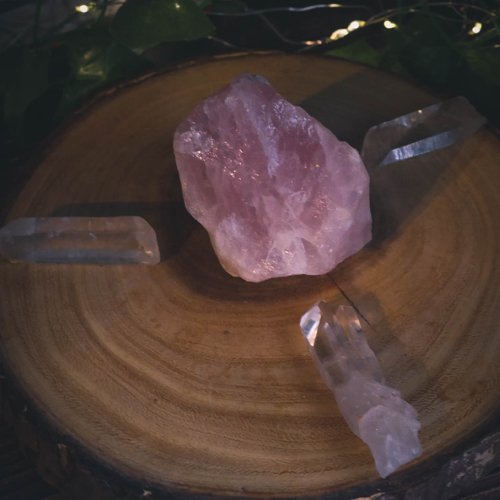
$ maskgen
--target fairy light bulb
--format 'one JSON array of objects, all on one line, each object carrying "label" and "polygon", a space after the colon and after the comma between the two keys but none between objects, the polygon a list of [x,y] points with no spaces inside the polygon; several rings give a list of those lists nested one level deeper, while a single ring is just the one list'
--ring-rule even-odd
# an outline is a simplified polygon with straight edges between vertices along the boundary
[{"label": "fairy light bulb", "polygon": [[79,13],[84,14],[89,12],[90,8],[89,6],[85,4],[82,4],[75,7],[75,11]]},{"label": "fairy light bulb", "polygon": [[347,27],[347,31],[350,32],[351,32],[362,27],[366,24],[366,22],[361,20],[353,20]]},{"label": "fairy light bulb", "polygon": [[475,23],[469,31],[470,36],[471,35],[475,35],[481,32],[482,28],[482,23],[480,22],[475,22]]},{"label": "fairy light bulb", "polygon": [[329,38],[334,41],[342,38],[349,34],[349,32],[347,29],[343,28],[342,29],[338,29],[333,32],[332,33]]},{"label": "fairy light bulb", "polygon": [[386,29],[392,29],[397,28],[397,24],[393,22],[388,19],[386,19],[383,24]]}]

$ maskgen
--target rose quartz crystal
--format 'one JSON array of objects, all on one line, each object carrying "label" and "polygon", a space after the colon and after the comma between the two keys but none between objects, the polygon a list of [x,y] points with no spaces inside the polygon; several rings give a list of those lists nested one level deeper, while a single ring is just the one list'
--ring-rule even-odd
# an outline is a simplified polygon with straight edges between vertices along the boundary
[{"label": "rose quartz crystal", "polygon": [[340,141],[327,129],[303,110],[282,98],[263,77],[244,74],[234,79],[229,85],[197,105],[185,121],[180,124],[175,133],[174,150],[187,209],[208,231],[219,260],[227,272],[251,282],[259,282],[270,278],[301,274],[317,275],[329,272],[339,263],[362,248],[371,239],[371,217],[369,205],[369,178],[358,152],[346,143]]}]

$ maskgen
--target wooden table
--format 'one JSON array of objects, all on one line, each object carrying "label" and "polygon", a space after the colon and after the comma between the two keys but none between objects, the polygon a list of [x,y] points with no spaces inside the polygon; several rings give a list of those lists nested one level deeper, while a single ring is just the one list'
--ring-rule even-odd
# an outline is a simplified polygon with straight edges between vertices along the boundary
[{"label": "wooden table", "polygon": [[[329,58],[272,54],[230,57],[189,65],[110,92],[71,120],[42,152],[32,177],[19,196],[8,218],[51,215],[143,215],[157,230],[164,260],[158,267],[0,264],[0,350],[7,379],[8,420],[15,421],[24,444],[34,450],[47,475],[73,498],[133,498],[153,494],[282,497],[333,494],[341,498],[381,491],[434,488],[438,493],[458,491],[475,475],[486,475],[498,462],[498,438],[485,432],[494,430],[500,395],[500,212],[498,140],[487,128],[449,149],[371,172],[374,242],[325,277],[295,277],[254,284],[227,276],[220,267],[204,230],[185,213],[171,146],[173,131],[195,104],[243,71],[264,74],[288,100],[301,105],[338,135],[358,147],[369,126],[435,102],[436,98],[413,84],[365,67]],[[378,480],[368,448],[349,431],[308,355],[297,325],[300,315],[318,299],[350,301],[370,324],[370,341],[389,380],[418,411],[422,426],[423,457],[385,481]],[[456,471],[447,455],[474,443],[477,453],[460,459]]]}]

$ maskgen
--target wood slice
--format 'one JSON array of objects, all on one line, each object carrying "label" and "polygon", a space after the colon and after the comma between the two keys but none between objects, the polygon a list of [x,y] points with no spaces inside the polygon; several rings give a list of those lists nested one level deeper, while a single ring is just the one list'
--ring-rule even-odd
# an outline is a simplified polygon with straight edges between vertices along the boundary
[{"label": "wood slice", "polygon": [[128,484],[152,485],[160,492],[217,494],[231,496],[301,496],[337,491],[378,479],[368,448],[348,430],[331,395],[317,373],[297,325],[301,314],[318,299],[352,302],[370,325],[369,337],[388,379],[418,411],[422,424],[423,456],[405,469],[411,470],[463,440],[499,409],[500,312],[500,195],[499,142],[487,129],[446,150],[372,172],[373,242],[330,274],[319,277],[294,277],[253,284],[228,276],[219,265],[204,230],[185,213],[172,150],[173,130],[197,103],[241,72],[264,74],[284,97],[303,106],[342,138],[359,147],[367,127],[437,101],[435,97],[402,80],[367,68],[329,58],[279,55],[248,55],[199,63],[150,78],[107,95],[78,116],[55,138],[8,217],[70,215],[143,215],[158,231],[164,261],[159,266],[120,266],[0,264],[0,351],[7,370],[28,400],[75,456],[80,454]]}]

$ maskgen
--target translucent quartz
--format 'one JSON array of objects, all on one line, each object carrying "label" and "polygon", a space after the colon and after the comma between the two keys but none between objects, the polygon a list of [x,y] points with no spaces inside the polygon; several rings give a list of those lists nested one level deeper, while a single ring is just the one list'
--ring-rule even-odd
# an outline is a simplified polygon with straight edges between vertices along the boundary
[{"label": "translucent quartz", "polygon": [[400,392],[386,385],[382,370],[374,353],[367,342],[358,317],[353,308],[349,306],[339,306],[335,312],[330,305],[321,301],[304,314],[299,324],[307,341],[307,344],[324,380],[333,392],[340,410],[352,431],[368,445],[374,458],[377,470],[382,477],[386,477],[398,468],[421,454],[421,448],[418,437],[420,426],[415,409],[401,398]]},{"label": "translucent quartz", "polygon": [[464,139],[478,130],[486,121],[464,97],[459,96],[449,100],[437,103],[375,126],[369,129],[364,139],[361,155],[368,169],[378,166],[383,166],[444,148]]},{"label": "translucent quartz", "polygon": [[362,248],[371,238],[371,218],[369,200],[369,178],[358,152],[346,143],[340,141],[327,129],[303,109],[288,102],[276,92],[266,79],[254,75],[240,75],[227,86],[197,105],[188,117],[177,128],[174,139],[174,150],[187,210],[208,230],[217,256],[228,273],[254,283],[271,278],[300,274],[317,275],[327,273],[339,263]]},{"label": "translucent quartz", "polygon": [[160,256],[155,231],[143,218],[131,216],[122,217],[69,217],[23,218],[12,221],[0,230],[0,255],[12,262],[80,263],[118,264],[123,263],[155,264],[160,261]]}]

